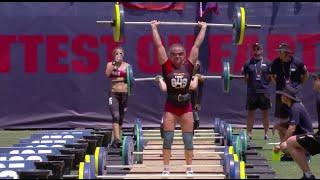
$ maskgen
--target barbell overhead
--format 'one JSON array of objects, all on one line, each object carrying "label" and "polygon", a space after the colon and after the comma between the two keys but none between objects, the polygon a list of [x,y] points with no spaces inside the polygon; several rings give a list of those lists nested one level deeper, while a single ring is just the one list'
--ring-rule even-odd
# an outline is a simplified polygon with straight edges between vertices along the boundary
[{"label": "barbell overhead", "polygon": [[[231,24],[223,24],[211,23],[207,23],[207,26],[220,27],[232,28],[232,32],[233,42],[234,43],[238,45],[241,45],[244,39],[244,35],[246,27],[247,28],[261,28],[261,25],[253,24],[246,24],[245,9],[242,7],[236,7],[233,19],[233,23]],[[129,22],[125,21],[125,19],[124,10],[122,5],[118,3],[116,3],[114,7],[114,12],[113,16],[114,19],[110,21],[96,21],[96,23],[101,24],[110,24],[113,28],[113,33],[114,41],[119,42],[122,38],[124,34],[124,31],[125,25],[150,25],[151,22]],[[161,20],[160,24],[164,25],[168,25],[197,26],[198,24],[199,23],[191,22],[162,22]]]}]

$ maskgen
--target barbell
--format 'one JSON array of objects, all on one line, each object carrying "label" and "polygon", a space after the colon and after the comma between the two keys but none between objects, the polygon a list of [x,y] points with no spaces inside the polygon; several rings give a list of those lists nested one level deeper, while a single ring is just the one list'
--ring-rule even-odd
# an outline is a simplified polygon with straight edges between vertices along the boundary
[{"label": "barbell", "polygon": [[[104,165],[104,169],[101,165],[98,169],[97,166],[96,157],[95,159],[93,155],[86,157],[86,162],[80,162],[79,167],[79,175],[64,175],[63,178],[95,179],[118,178],[124,178],[133,177],[137,178],[148,177],[149,175],[154,176],[161,178],[161,174],[152,174],[148,173],[148,175],[138,174],[134,175],[134,174],[101,175],[106,173],[106,169],[115,169],[119,168],[124,169],[155,167],[160,167],[163,165],[140,165],[136,164],[124,165],[108,165],[105,159],[102,159]],[[217,177],[235,179],[245,179],[245,167],[248,165],[244,161],[239,161],[238,155],[234,153],[232,146],[228,146],[224,148],[224,151],[218,154],[224,154],[224,158],[222,160],[222,164],[212,164],[204,165],[200,164],[194,165],[169,165],[172,166],[197,167],[223,167],[224,174],[216,174],[212,173],[208,174],[195,174],[191,177],[200,177],[199,175],[204,175],[201,177],[206,177],[217,178]],[[182,177],[187,177],[183,175],[178,175]],[[132,139],[130,145],[132,146]],[[171,177],[175,177],[175,175]],[[99,171],[96,170],[99,169]]]},{"label": "barbell", "polygon": [[[224,61],[223,64],[223,71],[221,75],[206,76],[206,75],[201,76],[203,80],[204,79],[222,79],[222,89],[224,93],[228,93],[230,92],[231,84],[231,80],[234,79],[242,79],[246,76],[242,75],[238,75],[230,74],[230,63],[226,61]],[[155,80],[157,76],[153,77],[135,78],[134,78],[132,69],[131,65],[128,65],[126,69],[126,73],[127,75],[125,81],[127,84],[128,95],[132,95],[134,83],[136,82],[153,81]],[[122,81],[124,80],[120,80],[118,81]]]},{"label": "barbell", "polygon": [[[233,19],[233,23],[231,24],[223,24],[211,23],[207,23],[207,26],[222,27],[232,28],[232,32],[233,42],[238,45],[241,45],[244,39],[245,29],[248,28],[261,28],[261,25],[251,24],[246,24],[246,20],[245,9],[242,7],[236,7]],[[125,25],[133,24],[136,25],[143,25],[150,24],[150,22],[131,22],[125,21],[125,17],[124,10],[122,5],[118,3],[116,3],[114,7],[114,9],[113,20],[109,21],[104,20],[100,20],[96,21],[96,23],[101,24],[110,24],[113,28],[113,35],[114,41],[119,42],[123,37]],[[192,22],[162,22],[161,20],[160,24],[167,25],[180,25],[184,26],[187,25],[194,26],[198,25],[198,23]]]}]

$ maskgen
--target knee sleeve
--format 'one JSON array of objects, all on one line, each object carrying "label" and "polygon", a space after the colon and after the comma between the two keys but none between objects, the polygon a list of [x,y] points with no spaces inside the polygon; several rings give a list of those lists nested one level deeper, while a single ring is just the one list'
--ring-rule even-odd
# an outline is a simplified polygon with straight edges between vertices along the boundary
[{"label": "knee sleeve", "polygon": [[111,94],[109,98],[109,107],[112,118],[112,123],[115,123],[120,124],[120,119],[119,104],[118,100],[115,96],[114,94]]},{"label": "knee sleeve", "polygon": [[164,138],[163,143],[163,149],[171,149],[171,147],[173,140],[174,135],[174,131],[163,131],[163,140]]},{"label": "knee sleeve", "polygon": [[193,133],[191,132],[185,132],[182,134],[183,138],[183,139],[185,150],[193,150]]},{"label": "knee sleeve", "polygon": [[193,111],[193,115],[194,121],[199,121],[199,115],[197,111]]}]

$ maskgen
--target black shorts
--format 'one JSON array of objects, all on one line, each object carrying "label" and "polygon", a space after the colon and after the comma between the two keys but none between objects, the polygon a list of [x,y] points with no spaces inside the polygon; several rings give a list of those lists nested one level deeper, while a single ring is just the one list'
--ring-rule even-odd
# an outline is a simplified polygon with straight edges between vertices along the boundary
[{"label": "black shorts", "polygon": [[281,102],[281,95],[279,94],[276,95],[275,110],[275,117],[284,119],[289,118],[289,107]]},{"label": "black shorts", "polygon": [[247,110],[256,110],[258,108],[262,110],[266,110],[271,108],[271,103],[269,95],[262,93],[258,93],[254,94],[247,94],[246,107]]},{"label": "black shorts", "polygon": [[311,133],[309,134],[297,135],[296,138],[297,142],[310,154],[313,156],[320,153],[320,136],[319,134],[315,134]]},{"label": "black shorts", "polygon": [[124,118],[125,113],[127,109],[128,97],[128,93],[111,92],[109,93],[108,102],[109,107],[112,117],[113,123],[119,123],[120,127],[121,126]]}]

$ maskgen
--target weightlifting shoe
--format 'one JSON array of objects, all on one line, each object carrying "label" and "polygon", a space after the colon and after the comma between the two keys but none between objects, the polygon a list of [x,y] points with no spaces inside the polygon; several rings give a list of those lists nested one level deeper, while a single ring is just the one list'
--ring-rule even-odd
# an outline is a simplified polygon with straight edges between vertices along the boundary
[{"label": "weightlifting shoe", "polygon": [[187,170],[186,172],[186,176],[189,177],[194,175],[193,170]]},{"label": "weightlifting shoe", "polygon": [[167,170],[163,170],[162,172],[162,176],[165,177],[169,175],[170,173],[171,172]]},{"label": "weightlifting shoe", "polygon": [[316,179],[314,175],[312,175],[309,177],[307,177],[304,173],[302,178],[299,179]]}]

